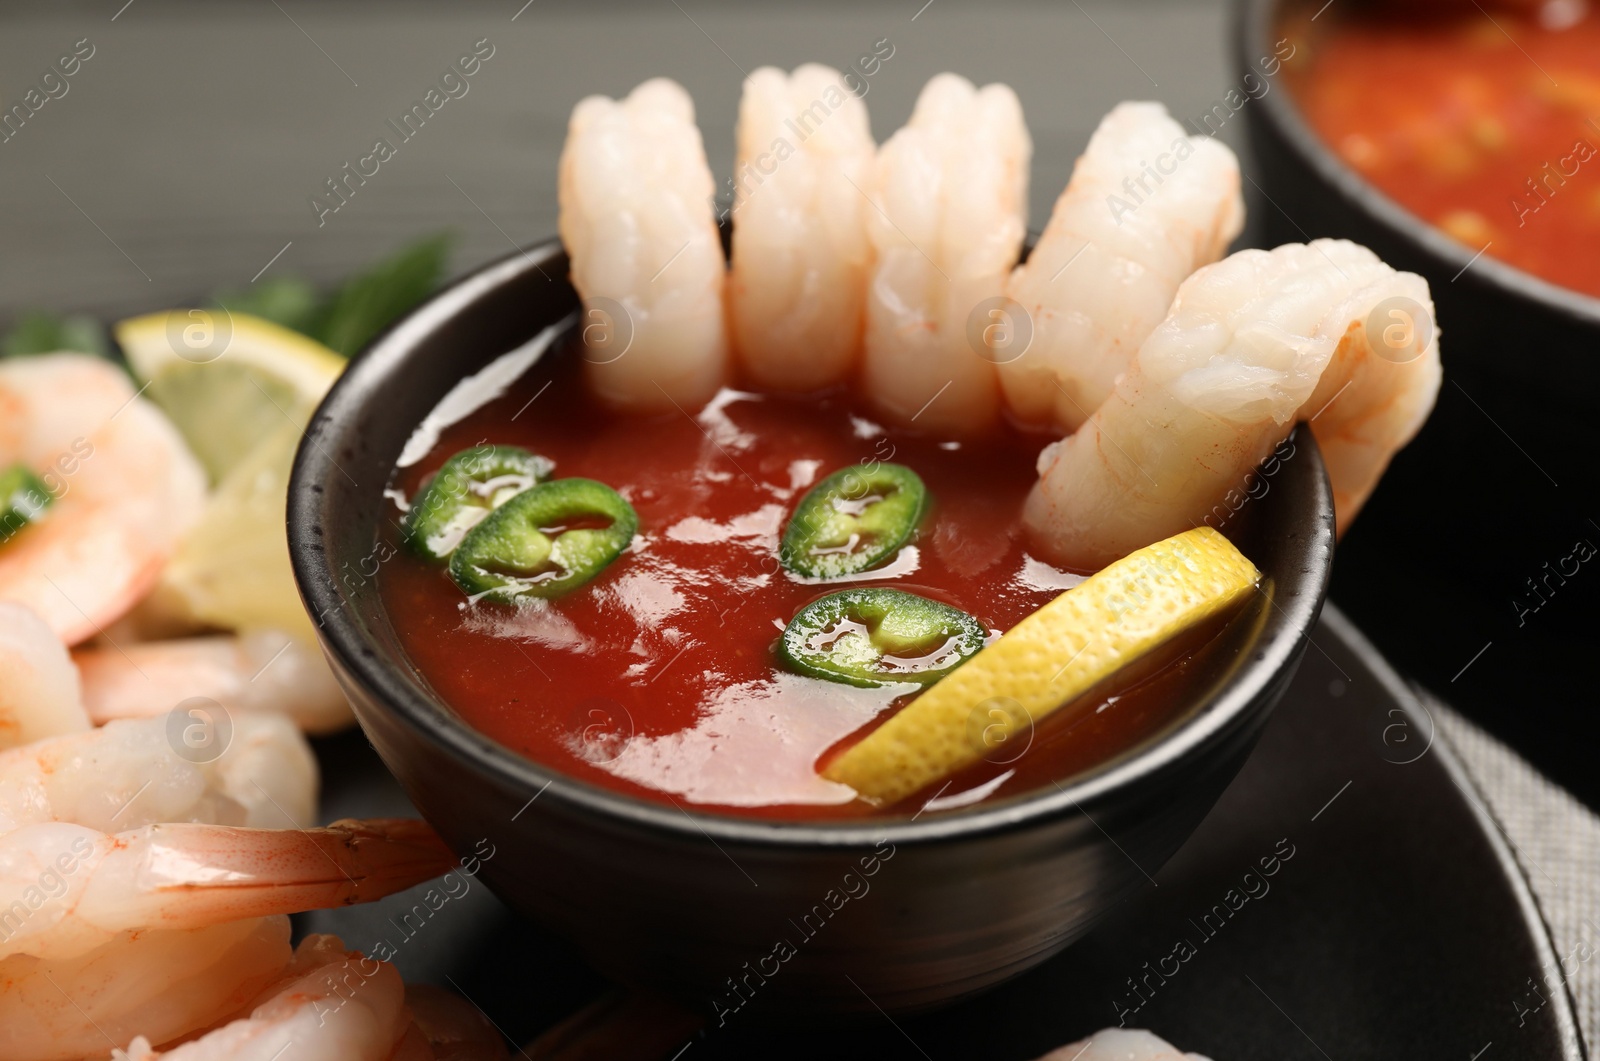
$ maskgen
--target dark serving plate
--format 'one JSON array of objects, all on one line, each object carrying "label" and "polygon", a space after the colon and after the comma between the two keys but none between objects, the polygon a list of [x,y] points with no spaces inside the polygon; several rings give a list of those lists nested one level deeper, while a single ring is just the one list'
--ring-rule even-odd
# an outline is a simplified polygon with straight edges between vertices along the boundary
[{"label": "dark serving plate", "polygon": [[[1127,980],[1144,979],[1187,940],[1196,952],[1141,990],[1149,999],[1127,1020],[1219,1061],[1447,1057],[1583,1059],[1572,1002],[1563,992],[1538,1009],[1528,987],[1556,957],[1527,881],[1477,793],[1412,692],[1341,614],[1330,606],[1313,634],[1313,648],[1247,764],[1185,846],[1106,921],[1073,948],[992,993],[928,1016],[891,1021],[874,1013],[849,1031],[815,1032],[735,1018],[692,1039],[683,1059],[819,1057],[840,1053],[881,1058],[1023,1061],[1118,1021],[1119,1011],[1137,1004]],[[387,939],[406,979],[452,986],[472,999],[516,1043],[525,1043],[606,989],[603,981],[554,938],[541,935],[476,885],[425,919],[416,914],[426,887],[363,906],[303,915],[300,930],[338,932],[350,945],[370,948]],[[406,799],[358,735],[318,742],[327,784],[323,807],[328,816],[405,812]],[[1283,842],[1294,852],[1267,878],[1259,867]],[[1224,921],[1216,908],[1240,907]]]},{"label": "dark serving plate", "polygon": [[[1581,709],[1592,678],[1588,661],[1600,627],[1592,593],[1551,575],[1582,539],[1600,547],[1593,500],[1600,492],[1600,466],[1592,458],[1593,421],[1600,404],[1600,299],[1555,286],[1451,240],[1372,186],[1321,141],[1296,106],[1293,79],[1305,77],[1320,38],[1360,6],[1321,0],[1235,0],[1234,58],[1241,76],[1291,27],[1302,48],[1267,93],[1242,108],[1259,182],[1250,192],[1252,221],[1266,246],[1337,236],[1365,244],[1393,266],[1426,276],[1436,305],[1445,378],[1436,409],[1422,433],[1398,457],[1341,546],[1331,594],[1397,665],[1429,687],[1448,690],[1458,707],[1518,747],[1546,772],[1594,806],[1600,806],[1600,780],[1586,752],[1600,739],[1600,714]],[[1548,739],[1557,711],[1563,739]]]}]

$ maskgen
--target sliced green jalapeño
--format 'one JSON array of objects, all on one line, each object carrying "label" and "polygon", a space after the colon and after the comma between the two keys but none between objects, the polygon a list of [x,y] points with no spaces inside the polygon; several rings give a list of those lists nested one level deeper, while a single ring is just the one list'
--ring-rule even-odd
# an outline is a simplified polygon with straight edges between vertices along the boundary
[{"label": "sliced green jalape\u00f1o", "polygon": [[628,547],[639,525],[633,506],[605,484],[581,477],[547,481],[518,493],[488,515],[465,535],[450,558],[449,571],[456,584],[473,597],[512,603],[523,597],[559,598],[592,579]]},{"label": "sliced green jalape\u00f1o", "polygon": [[414,501],[401,527],[404,540],[413,551],[434,560],[445,560],[469,531],[492,511],[521,492],[548,479],[554,467],[553,461],[519,447],[481,445],[458,453],[445,462]]},{"label": "sliced green jalape\u00f1o", "polygon": [[45,482],[25,465],[17,464],[0,472],[0,545],[4,545],[29,524],[38,520],[55,498]]},{"label": "sliced green jalape\u00f1o", "polygon": [[898,464],[877,463],[869,466],[845,468],[825,478],[804,496],[783,535],[779,556],[784,567],[800,576],[825,579],[853,575],[873,568],[892,558],[911,538],[928,510],[928,494],[922,481],[913,470]]},{"label": "sliced green jalape\u00f1o", "polygon": [[801,674],[864,687],[904,682],[928,685],[938,680],[984,646],[986,631],[974,617],[946,604],[892,588],[864,587],[832,593],[807,605],[790,621],[779,640],[776,651],[784,663]]}]

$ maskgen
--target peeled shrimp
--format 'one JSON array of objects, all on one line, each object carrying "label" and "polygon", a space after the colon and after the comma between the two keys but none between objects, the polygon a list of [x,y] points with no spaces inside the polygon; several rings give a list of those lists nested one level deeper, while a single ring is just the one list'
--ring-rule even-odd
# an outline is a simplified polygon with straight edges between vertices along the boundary
[{"label": "peeled shrimp", "polygon": [[53,736],[85,730],[90,726],[81,698],[79,676],[64,646],[49,626],[30,609],[18,603],[0,601],[0,748],[8,748]]},{"label": "peeled shrimp", "polygon": [[0,468],[20,461],[40,474],[57,498],[35,526],[27,527],[0,549],[0,598],[29,605],[69,645],[86,639],[130,609],[152,586],[185,531],[199,518],[205,495],[205,474],[171,423],[150,403],[136,394],[126,375],[106,361],[87,355],[63,353],[0,361]]},{"label": "peeled shrimp", "polygon": [[770,66],[755,70],[745,82],[739,116],[728,311],[731,337],[740,366],[752,382],[765,389],[811,391],[844,381],[854,369],[861,345],[867,274],[872,255],[863,216],[873,209],[865,197],[875,153],[865,106],[845,85],[838,70],[807,63],[788,75]]},{"label": "peeled shrimp", "polygon": [[[1367,249],[1346,241],[1321,240],[1264,251],[1248,249],[1198,271],[1181,286],[1170,313],[1145,343],[1112,394],[1077,433],[1041,453],[1040,478],[1026,502],[1024,520],[1045,559],[1071,568],[1095,569],[1136,549],[1197,525],[1254,469],[1297,419],[1308,418],[1320,442],[1326,434],[1332,458],[1327,462],[1343,527],[1363,502],[1392,455],[1412,437],[1432,407],[1440,381],[1439,358],[1427,283],[1414,274],[1396,272]],[[1377,356],[1370,347],[1368,321],[1381,301],[1404,298],[1429,319],[1414,329],[1414,349]],[[1323,399],[1326,390],[1347,384],[1348,390]]]},{"label": "peeled shrimp", "polygon": [[1183,1052],[1150,1032],[1136,1029],[1106,1028],[1086,1039],[1058,1048],[1043,1056],[1037,1061],[1209,1061],[1201,1055]]},{"label": "peeled shrimp", "polygon": [[991,425],[1000,409],[995,356],[984,339],[989,304],[1000,298],[1025,236],[1028,168],[1032,148],[1018,99],[1009,87],[993,83],[980,90],[954,74],[939,74],[925,85],[909,122],[880,148],[874,169],[873,208],[865,212],[868,232],[877,255],[868,291],[863,380],[864,393],[887,418],[935,433],[975,435]]},{"label": "peeled shrimp", "polygon": [[[318,766],[303,736],[285,717],[267,712],[229,716],[201,711],[197,714],[113,722],[101,728],[45,740],[0,753],[0,834],[31,825],[62,821],[102,831],[130,830],[164,821],[281,828],[309,825],[315,810]],[[225,749],[205,743],[227,740]]]},{"label": "peeled shrimp", "polygon": [[329,733],[346,727],[352,719],[348,703],[318,650],[280,631],[259,630],[237,635],[219,635],[77,650],[74,654],[82,679],[84,703],[94,723],[166,713],[181,701],[193,697],[206,697],[235,712],[282,711],[308,733]]},{"label": "peeled shrimp", "polygon": [[140,1035],[161,1044],[237,1014],[282,973],[291,958],[289,918],[280,915],[183,930],[147,930],[125,933],[81,955],[52,961],[19,954],[0,961],[0,1061],[58,1061],[104,1055],[112,1045],[125,1043]]},{"label": "peeled shrimp", "polygon": [[[1339,343],[1314,392],[1300,410],[1317,441],[1329,475],[1335,506],[1337,532],[1342,535],[1370,496],[1395,453],[1416,435],[1432,410],[1442,378],[1433,306],[1426,281],[1413,273],[1397,273],[1385,297],[1401,296],[1406,302],[1397,307],[1380,307],[1363,322],[1352,321],[1350,333]],[[1377,335],[1377,348],[1370,340]]]},{"label": "peeled shrimp", "polygon": [[714,187],[689,96],[676,82],[659,78],[642,83],[622,102],[592,95],[576,104],[559,166],[559,230],[571,260],[570,277],[585,304],[581,326],[589,347],[585,356],[589,384],[604,401],[627,410],[696,409],[722,386],[729,366],[723,311],[725,261],[712,207]]},{"label": "peeled shrimp", "polygon": [[23,826],[0,837],[0,957],[21,953],[56,960],[83,954],[128,931],[145,928],[182,929],[205,927],[226,921],[371,901],[439,875],[455,865],[449,851],[427,825],[416,820],[339,821],[326,828],[270,830],[199,824],[163,824],[113,834],[62,822]]},{"label": "peeled shrimp", "polygon": [[321,1061],[382,1061],[390,1057],[409,1026],[403,982],[393,966],[345,949],[338,937],[314,934],[302,941],[285,973],[253,1002],[248,1014],[172,1049],[158,1052],[146,1037],[135,1038],[124,1052],[128,1061],[211,1061],[218,1058],[234,1061]]},{"label": "peeled shrimp", "polygon": [[1188,136],[1159,103],[1120,103],[1101,121],[1054,208],[1050,221],[1029,257],[1010,277],[1006,293],[1028,314],[1032,342],[1018,358],[1000,360],[1000,377],[1008,407],[1019,420],[1073,431],[1106,399],[1141,345],[1166,314],[1180,283],[1198,268],[1217,260],[1241,230],[1244,216],[1237,159],[1228,147],[1210,137]]}]

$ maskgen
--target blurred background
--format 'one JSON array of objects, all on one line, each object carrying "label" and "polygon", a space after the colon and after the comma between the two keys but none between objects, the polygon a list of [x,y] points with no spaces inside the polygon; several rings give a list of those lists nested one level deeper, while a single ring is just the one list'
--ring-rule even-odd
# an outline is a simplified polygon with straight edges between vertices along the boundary
[{"label": "blurred background", "polygon": [[[0,21],[0,102],[11,107],[61,55],[90,53],[61,94],[0,145],[0,328],[31,308],[84,312],[109,321],[292,273],[328,285],[425,234],[452,233],[447,273],[455,275],[554,233],[556,164],[571,106],[586,93],[622,94],[649,75],[673,76],[693,94],[713,171],[723,180],[732,170],[734,120],[743,74],[761,65],[820,61],[845,69],[859,56],[893,47],[865,98],[880,141],[903,123],[927,77],[950,68],[980,83],[1004,79],[1020,93],[1033,136],[1032,224],[1040,227],[1097,120],[1118,100],[1154,98],[1191,123],[1236,84],[1225,0],[811,2],[801,6],[706,0],[582,3],[572,0],[306,3],[295,0],[32,0],[5,5]],[[1441,401],[1459,404],[1490,453],[1480,489],[1430,493],[1428,472],[1407,452],[1341,549],[1333,595],[1392,659],[1593,805],[1600,804],[1600,774],[1591,765],[1600,725],[1589,705],[1587,667],[1599,577],[1577,578],[1524,630],[1510,602],[1523,590],[1515,576],[1479,574],[1471,556],[1440,549],[1439,530],[1418,536],[1409,512],[1456,508],[1464,525],[1489,505],[1541,530],[1503,570],[1537,574],[1582,535],[1600,541],[1587,496],[1553,492],[1563,465],[1588,463],[1584,452],[1518,454],[1500,425],[1538,410],[1501,410],[1483,393],[1476,413],[1447,384]],[[391,126],[473,48],[491,54],[461,95],[403,142]],[[381,136],[397,149],[335,212],[325,186],[359,163]],[[1261,220],[1273,210],[1250,179],[1245,188],[1253,218],[1242,245],[1258,241]],[[1220,133],[1254,171],[1244,145],[1249,109]],[[1450,375],[1452,324],[1444,320],[1444,363]],[[1548,487],[1522,461],[1550,470]]]},{"label": "blurred background", "polygon": [[[575,0],[467,0],[453,3],[136,0],[117,14],[125,0],[6,4],[0,36],[0,99],[10,105],[62,53],[84,37],[97,49],[68,89],[0,149],[4,210],[0,212],[0,317],[35,304],[120,317],[251,280],[286,243],[294,243],[273,265],[331,283],[417,235],[448,229],[457,234],[451,265],[459,272],[555,232],[556,164],[571,108],[584,94],[622,95],[647,76],[666,75],[683,82],[695,101],[710,163],[720,182],[732,174],[734,125],[743,72],[816,60],[844,69],[886,38],[894,53],[872,79],[866,101],[880,141],[905,122],[923,82],[943,69],[1012,84],[1022,98],[1035,143],[1031,222],[1041,225],[1099,117],[1123,98],[1160,98],[1179,116],[1200,113],[1230,85],[1222,1],[1000,4],[950,0],[880,3],[743,4],[716,0],[580,3]],[[481,39],[495,48],[464,97],[451,101],[321,225],[308,201],[349,162],[354,167],[414,102]],[[1224,139],[1239,146],[1243,129],[1224,129]]]}]

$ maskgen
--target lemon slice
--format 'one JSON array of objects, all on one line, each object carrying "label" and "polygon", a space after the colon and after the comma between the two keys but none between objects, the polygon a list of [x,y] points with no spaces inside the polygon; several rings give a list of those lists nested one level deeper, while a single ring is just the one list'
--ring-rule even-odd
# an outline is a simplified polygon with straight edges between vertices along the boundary
[{"label": "lemon slice", "polygon": [[1223,535],[1204,526],[1141,549],[1112,564],[1044,606],[977,653],[828,766],[823,776],[849,785],[864,797],[886,805],[975,763],[1013,731],[1038,722],[1115,673],[1178,636],[1235,607],[1255,589],[1261,574]]},{"label": "lemon slice", "polygon": [[168,414],[204,465],[213,482],[219,482],[249,454],[259,441],[289,420],[302,427],[347,362],[316,341],[260,318],[219,309],[175,309],[128,319],[113,329],[137,380],[148,387],[145,393]]},{"label": "lemon slice", "polygon": [[191,530],[165,568],[149,606],[154,613],[200,625],[245,629],[271,627],[311,640],[315,635],[296,588],[289,560],[285,514],[288,480],[302,428],[279,417],[279,424],[219,482],[198,524]]}]

